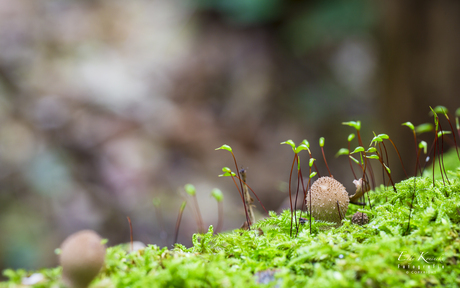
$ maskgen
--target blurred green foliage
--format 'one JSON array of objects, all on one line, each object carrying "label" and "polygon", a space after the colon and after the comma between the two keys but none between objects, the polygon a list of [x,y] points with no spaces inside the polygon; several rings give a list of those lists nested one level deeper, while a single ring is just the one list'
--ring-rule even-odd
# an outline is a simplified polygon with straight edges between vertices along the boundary
[{"label": "blurred green foliage", "polygon": [[213,10],[223,14],[226,19],[231,23],[238,25],[262,24],[277,19],[281,16],[286,5],[286,1],[280,0],[195,0],[197,7],[204,10]]}]

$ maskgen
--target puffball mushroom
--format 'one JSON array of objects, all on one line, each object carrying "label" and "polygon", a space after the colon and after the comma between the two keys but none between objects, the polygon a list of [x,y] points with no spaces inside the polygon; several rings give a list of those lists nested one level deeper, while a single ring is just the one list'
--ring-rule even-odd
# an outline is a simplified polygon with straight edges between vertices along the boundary
[{"label": "puffball mushroom", "polygon": [[[306,198],[306,206],[309,211],[310,207],[310,193],[311,195],[311,215],[317,220],[337,223],[336,227],[341,226],[341,220],[344,218],[348,208],[349,202],[349,197],[345,187],[338,181],[331,177],[321,177],[314,182],[308,192]],[[338,207],[340,207],[340,211],[338,211]]]},{"label": "puffball mushroom", "polygon": [[369,222],[368,215],[366,213],[356,212],[352,217],[352,221],[350,221],[354,224],[362,225],[370,223]]},{"label": "puffball mushroom", "polygon": [[61,246],[61,251],[59,259],[62,269],[63,280],[69,287],[76,288],[86,288],[99,272],[104,264],[106,250],[105,245],[101,244],[102,238],[97,233],[91,230],[82,230],[67,237]]}]

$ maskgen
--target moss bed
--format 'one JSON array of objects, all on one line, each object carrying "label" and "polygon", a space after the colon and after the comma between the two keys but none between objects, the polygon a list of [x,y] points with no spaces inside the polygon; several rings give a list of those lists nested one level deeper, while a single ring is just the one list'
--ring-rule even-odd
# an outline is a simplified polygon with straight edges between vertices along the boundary
[{"label": "moss bed", "polygon": [[[215,235],[211,225],[207,233],[193,235],[193,247],[188,248],[177,243],[173,249],[161,248],[153,244],[137,252],[128,253],[122,245],[108,248],[104,268],[89,287],[394,287],[460,287],[459,253],[460,249],[460,168],[452,168],[448,173],[450,185],[438,179],[433,188],[433,180],[428,176],[411,178],[396,184],[397,194],[390,188],[382,186],[370,192],[372,208],[351,205],[341,228],[323,229],[328,223],[313,221],[311,235],[308,221],[303,225],[299,225],[298,236],[290,236],[291,216],[288,210],[279,215],[271,211],[269,217],[259,221],[249,230],[236,230]],[[20,284],[22,278],[37,272],[43,273],[45,279],[33,287],[61,287],[61,267],[36,271],[12,270],[8,269],[2,272],[10,280],[0,283],[0,287],[26,287]],[[352,224],[350,218],[356,211],[365,212],[369,217],[369,223],[362,226]],[[416,191],[410,225],[410,232],[406,233],[414,184]],[[456,160],[452,164],[459,165]],[[309,218],[304,212],[303,217]]]}]

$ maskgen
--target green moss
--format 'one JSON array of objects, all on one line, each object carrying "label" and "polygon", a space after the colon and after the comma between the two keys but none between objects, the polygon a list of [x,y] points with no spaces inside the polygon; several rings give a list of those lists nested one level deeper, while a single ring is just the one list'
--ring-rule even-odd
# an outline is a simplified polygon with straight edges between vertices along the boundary
[{"label": "green moss", "polygon": [[[319,229],[330,224],[313,220],[311,235],[308,222],[299,226],[298,237],[290,236],[290,211],[285,211],[279,215],[270,211],[270,216],[257,222],[250,231],[237,230],[213,235],[212,225],[206,234],[194,234],[192,247],[188,248],[178,244],[171,250],[154,245],[130,254],[121,246],[110,247],[107,251],[105,267],[91,287],[384,287],[426,287],[435,286],[456,287],[460,284],[458,263],[460,247],[460,187],[459,170],[450,174],[450,185],[444,186],[442,180],[436,180],[434,187],[430,177],[411,178],[396,184],[397,193],[391,188],[380,186],[370,194],[372,209],[351,205],[341,228]],[[40,270],[45,275],[46,281],[34,287],[60,287],[60,268]],[[6,270],[2,273],[9,278],[8,282],[0,283],[0,287],[19,287],[22,278],[32,272]],[[357,210],[369,215],[369,224],[361,226],[351,224],[350,218]],[[416,191],[411,219],[410,232],[406,232],[414,187]],[[431,263],[429,264],[420,259],[421,255]],[[304,212],[302,217],[309,218]]]}]

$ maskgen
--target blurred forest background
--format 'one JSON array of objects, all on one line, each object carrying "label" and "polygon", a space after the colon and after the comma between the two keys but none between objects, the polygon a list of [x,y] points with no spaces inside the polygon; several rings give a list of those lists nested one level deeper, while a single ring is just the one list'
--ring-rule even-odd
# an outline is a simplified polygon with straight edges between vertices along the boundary
[{"label": "blurred forest background", "polygon": [[[346,157],[334,158],[336,152],[347,145],[347,136],[353,129],[341,125],[342,121],[362,120],[365,143],[372,138],[372,131],[389,134],[403,153],[405,162],[414,164],[411,132],[400,124],[409,120],[416,125],[429,121],[428,106],[444,105],[452,111],[460,106],[460,1],[417,1],[219,0],[0,0],[0,271],[6,267],[30,269],[57,265],[55,250],[67,235],[81,229],[95,229],[113,245],[129,241],[128,215],[133,222],[134,238],[147,244],[172,245],[176,218],[182,201],[187,198],[183,188],[186,183],[194,183],[205,225],[217,225],[217,203],[210,195],[212,188],[220,188],[224,195],[224,230],[239,228],[244,219],[244,210],[231,178],[217,178],[223,166],[233,167],[231,154],[213,150],[225,143],[232,146],[240,165],[247,168],[248,181],[268,210],[277,210],[287,196],[286,188],[293,154],[290,147],[278,144],[288,139],[298,142],[308,139],[321,170],[326,174],[317,139],[325,136],[325,150],[333,175],[351,191],[353,178]],[[192,211],[192,201],[187,201],[178,241],[188,246],[197,228]],[[396,178],[403,178],[396,165],[392,170]]]}]

